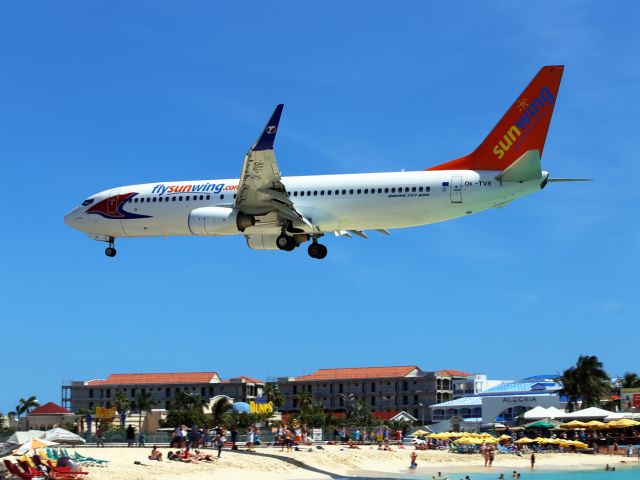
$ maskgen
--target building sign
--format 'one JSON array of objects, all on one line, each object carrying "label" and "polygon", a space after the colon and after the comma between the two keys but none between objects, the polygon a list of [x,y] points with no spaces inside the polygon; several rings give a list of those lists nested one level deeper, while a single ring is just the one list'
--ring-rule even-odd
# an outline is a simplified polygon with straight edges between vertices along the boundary
[{"label": "building sign", "polygon": [[273,413],[273,402],[267,401],[266,397],[260,396],[255,398],[255,400],[249,402],[250,409],[250,413],[262,414]]},{"label": "building sign", "polygon": [[511,396],[507,397],[503,397],[502,402],[509,403],[529,403],[529,402],[533,403],[537,402],[537,397],[535,396]]},{"label": "building sign", "polygon": [[640,409],[640,393],[636,394],[634,392],[633,397],[633,407],[636,409]]},{"label": "building sign", "polygon": [[101,407],[97,406],[99,407],[96,407],[96,411],[95,415],[97,419],[104,420],[108,420],[112,421],[116,416],[117,415],[115,407],[111,408],[107,408]]}]

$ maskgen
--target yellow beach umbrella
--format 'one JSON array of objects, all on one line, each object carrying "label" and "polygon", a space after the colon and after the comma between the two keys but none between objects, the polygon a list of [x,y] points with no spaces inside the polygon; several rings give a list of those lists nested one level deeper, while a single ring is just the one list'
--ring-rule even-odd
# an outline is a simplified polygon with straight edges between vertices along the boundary
[{"label": "yellow beach umbrella", "polygon": [[512,438],[511,436],[503,434],[499,438],[498,436],[498,440],[502,441],[503,440],[511,440]]},{"label": "yellow beach umbrella", "polygon": [[488,443],[498,443],[499,440],[497,438],[491,437],[489,438],[481,438],[482,441]]},{"label": "yellow beach umbrella", "polygon": [[621,419],[619,420],[615,420],[608,423],[607,425],[610,429],[611,427],[615,428],[625,428],[632,427],[640,425],[640,422],[634,420],[628,419]]},{"label": "yellow beach umbrella", "polygon": [[430,433],[424,430],[420,429],[412,433],[412,435],[417,435],[415,436],[422,435],[427,435]]},{"label": "yellow beach umbrella", "polygon": [[536,442],[536,440],[527,437],[523,437],[515,441],[515,443],[520,444],[526,444]]},{"label": "yellow beach umbrella", "polygon": [[595,429],[604,429],[608,428],[607,424],[599,421],[594,420],[587,422],[585,425],[586,428]]},{"label": "yellow beach umbrella", "polygon": [[571,421],[560,425],[561,428],[585,428],[587,424],[578,420],[573,420]]}]

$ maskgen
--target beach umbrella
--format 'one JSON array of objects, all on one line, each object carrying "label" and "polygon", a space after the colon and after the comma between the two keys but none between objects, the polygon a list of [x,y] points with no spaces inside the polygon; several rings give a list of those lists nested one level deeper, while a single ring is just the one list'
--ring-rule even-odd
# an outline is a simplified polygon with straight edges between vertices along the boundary
[{"label": "beach umbrella", "polygon": [[421,435],[427,435],[430,433],[424,430],[420,429],[416,431],[410,434],[413,435],[418,436]]},{"label": "beach umbrella", "polygon": [[527,437],[523,437],[515,441],[515,443],[520,444],[526,444],[536,442],[536,440]]},{"label": "beach umbrella", "polygon": [[572,420],[572,421],[559,425],[563,428],[585,428],[586,425],[587,424],[578,420]]},{"label": "beach umbrella", "polygon": [[498,440],[511,440],[512,438],[511,436],[504,434],[499,437],[498,436]]},{"label": "beach umbrella", "polygon": [[30,451],[35,450],[39,448],[43,448],[54,445],[58,445],[56,442],[52,442],[44,439],[32,438],[18,447],[17,449],[13,451],[13,454],[19,456],[24,455]]},{"label": "beach umbrella", "polygon": [[532,428],[551,428],[555,427],[555,424],[541,420],[542,421],[537,421],[527,425],[527,427]]},{"label": "beach umbrella", "polygon": [[626,428],[640,425],[640,422],[634,420],[628,419],[622,419],[618,420],[615,420],[608,423],[607,425],[610,429],[612,427],[615,428]]},{"label": "beach umbrella", "polygon": [[609,427],[606,423],[594,420],[587,422],[585,425],[586,428],[597,429],[605,429]]}]

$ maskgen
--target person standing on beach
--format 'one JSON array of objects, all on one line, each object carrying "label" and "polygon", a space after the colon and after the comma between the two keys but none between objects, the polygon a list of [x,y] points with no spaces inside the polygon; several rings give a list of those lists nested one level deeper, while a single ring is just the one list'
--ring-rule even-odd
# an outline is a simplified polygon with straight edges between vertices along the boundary
[{"label": "person standing on beach", "polygon": [[416,451],[413,451],[410,456],[410,469],[415,470],[417,467],[417,455]]},{"label": "person standing on beach", "polygon": [[135,437],[135,430],[133,426],[129,425],[126,430],[126,438],[128,446],[129,448],[133,445]]},{"label": "person standing on beach", "polygon": [[535,453],[532,453],[530,459],[531,465],[531,469],[534,469],[536,459],[535,457]]},{"label": "person standing on beach", "polygon": [[238,448],[236,444],[237,440],[237,428],[234,424],[231,428],[231,434],[232,450],[238,450]]},{"label": "person standing on beach", "polygon": [[253,445],[254,441],[254,432],[252,427],[251,426],[247,428],[246,435],[246,441],[247,451],[254,451]]}]

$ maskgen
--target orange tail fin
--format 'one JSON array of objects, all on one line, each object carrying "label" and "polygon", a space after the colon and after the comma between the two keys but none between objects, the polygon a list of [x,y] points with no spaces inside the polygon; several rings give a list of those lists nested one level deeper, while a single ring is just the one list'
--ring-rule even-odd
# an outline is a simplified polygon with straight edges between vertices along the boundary
[{"label": "orange tail fin", "polygon": [[475,151],[468,155],[428,169],[426,170],[504,170],[528,150],[536,149],[542,154],[555,103],[563,71],[564,66],[545,66],[539,72],[501,119],[495,127]]}]

